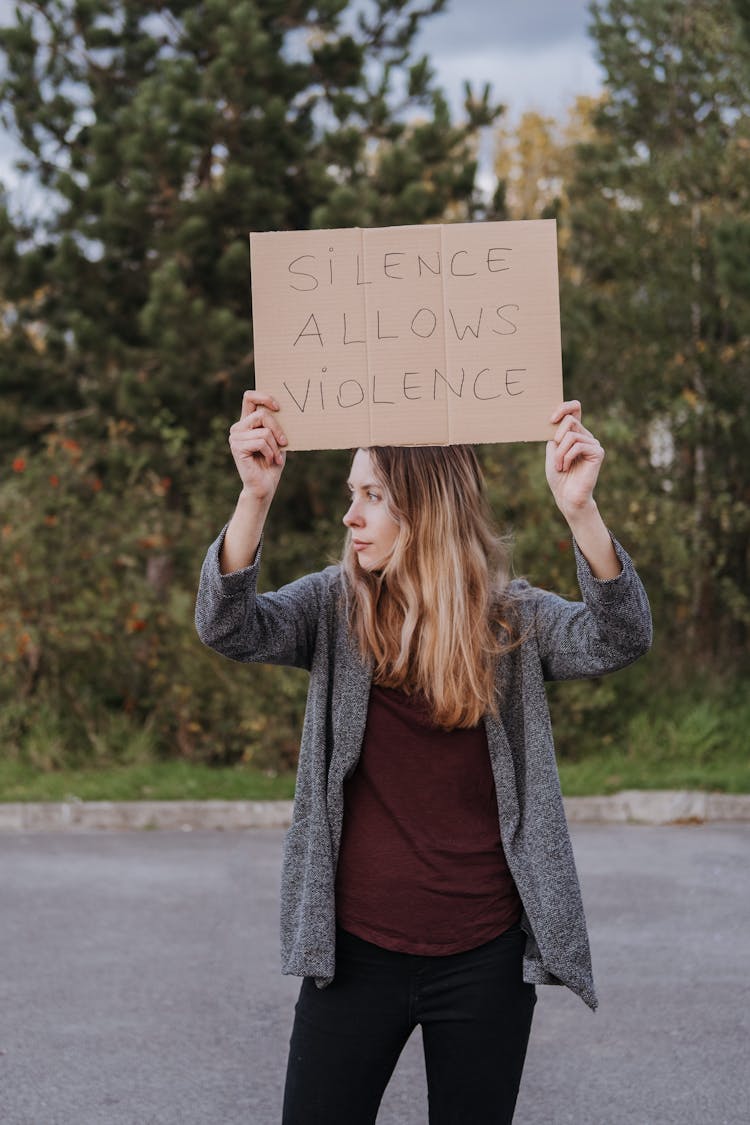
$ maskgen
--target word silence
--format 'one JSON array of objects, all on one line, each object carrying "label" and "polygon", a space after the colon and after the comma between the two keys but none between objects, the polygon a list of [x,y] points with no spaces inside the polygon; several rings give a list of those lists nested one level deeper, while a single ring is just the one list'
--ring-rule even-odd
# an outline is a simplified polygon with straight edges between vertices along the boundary
[{"label": "word silence", "polygon": [[555,221],[537,221],[263,233],[250,235],[256,388],[274,395],[281,405],[280,420],[292,450],[395,444],[440,444],[549,439],[549,416],[563,398]]}]

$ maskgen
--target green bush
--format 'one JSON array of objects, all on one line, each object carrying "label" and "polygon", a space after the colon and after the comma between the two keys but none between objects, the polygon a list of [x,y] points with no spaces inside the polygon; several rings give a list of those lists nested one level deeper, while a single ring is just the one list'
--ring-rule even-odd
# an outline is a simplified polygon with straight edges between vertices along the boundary
[{"label": "green bush", "polygon": [[[295,766],[308,678],[299,670],[232,664],[202,647],[194,631],[193,615],[198,573],[204,552],[232,508],[237,486],[225,439],[225,425],[219,422],[189,461],[179,435],[164,418],[151,423],[156,439],[160,425],[159,474],[129,426],[112,422],[104,434],[75,437],[69,428],[52,432],[37,452],[16,455],[0,488],[3,518],[0,536],[0,754],[40,771],[136,765],[171,760],[216,766],[241,766],[283,774]],[[580,764],[593,754],[619,753],[628,762],[688,763],[696,778],[719,758],[743,753],[750,714],[739,664],[734,685],[689,668],[674,650],[673,594],[663,595],[658,579],[659,536],[642,541],[645,575],[657,619],[657,649],[633,667],[601,679],[548,686],[557,749],[563,763]],[[269,521],[261,585],[273,588],[337,557],[342,537],[343,489],[348,453],[292,455]],[[502,526],[516,533],[515,567],[533,582],[576,596],[575,572],[569,535],[546,490],[539,449],[492,448],[482,450],[494,509]],[[626,546],[640,541],[648,514],[626,502],[630,483],[616,464],[601,484],[610,491],[603,508],[623,529]]]},{"label": "green bush", "polygon": [[64,433],[51,433],[41,452],[16,457],[2,489],[3,523],[0,560],[0,734],[4,757],[21,759],[43,770],[91,764],[108,765],[175,757],[215,764],[242,761],[263,767],[288,768],[294,763],[306,688],[304,673],[263,667],[235,668],[200,646],[193,625],[195,589],[202,554],[219,528],[208,516],[209,509],[231,511],[229,497],[217,496],[207,462],[192,469],[204,488],[185,506],[173,503],[173,479],[157,475],[133,449],[129,429],[112,425],[106,439],[84,443]]}]

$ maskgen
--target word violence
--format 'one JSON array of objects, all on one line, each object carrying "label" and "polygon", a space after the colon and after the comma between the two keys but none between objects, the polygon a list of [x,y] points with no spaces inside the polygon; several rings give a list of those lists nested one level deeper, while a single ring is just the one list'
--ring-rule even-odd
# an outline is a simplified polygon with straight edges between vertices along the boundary
[{"label": "word violence", "polygon": [[368,398],[372,405],[396,405],[398,401],[439,400],[448,392],[456,397],[486,401],[507,397],[516,397],[524,393],[523,377],[526,373],[526,368],[506,368],[494,371],[486,367],[472,374],[462,367],[459,374],[449,378],[437,369],[429,376],[416,371],[403,372],[394,385],[392,378],[387,392],[378,385],[377,374],[369,380],[351,377],[336,381],[329,385],[325,377],[325,369],[321,378],[306,380],[304,387],[292,389],[286,382],[282,384],[297,409],[303,414],[310,408],[325,411],[330,408],[349,409],[360,405]]}]

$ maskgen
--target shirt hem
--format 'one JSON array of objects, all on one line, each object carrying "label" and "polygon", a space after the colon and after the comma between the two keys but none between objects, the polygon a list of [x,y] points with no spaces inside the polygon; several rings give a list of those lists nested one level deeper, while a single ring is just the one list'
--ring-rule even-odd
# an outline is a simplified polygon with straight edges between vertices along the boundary
[{"label": "shirt hem", "polygon": [[391,938],[365,926],[360,926],[356,923],[338,921],[337,926],[343,932],[390,952],[419,956],[446,956],[470,951],[486,944],[519,925],[521,916],[520,911],[518,917],[492,929],[479,937],[467,938],[457,942],[430,944],[422,942],[412,942],[407,939]]}]

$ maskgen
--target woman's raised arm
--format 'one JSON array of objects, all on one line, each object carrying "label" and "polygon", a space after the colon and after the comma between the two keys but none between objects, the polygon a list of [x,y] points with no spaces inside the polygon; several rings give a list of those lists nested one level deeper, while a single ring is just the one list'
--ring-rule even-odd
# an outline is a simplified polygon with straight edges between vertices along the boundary
[{"label": "woman's raised arm", "polygon": [[558,426],[553,439],[547,443],[546,458],[546,475],[553,496],[595,578],[606,580],[615,578],[621,573],[621,565],[613,546],[610,534],[599,512],[593,493],[605,454],[600,442],[582,425],[580,401],[572,400],[562,404],[549,420]]},{"label": "woman's raised arm", "polygon": [[249,565],[255,556],[267,514],[276,491],[285,462],[285,453],[282,447],[287,444],[287,439],[274,417],[280,406],[271,396],[253,391],[246,391],[243,397],[241,416],[230,428],[229,443],[242,485],[236,508],[227,528],[220,556],[220,567],[223,574],[235,572]]}]

